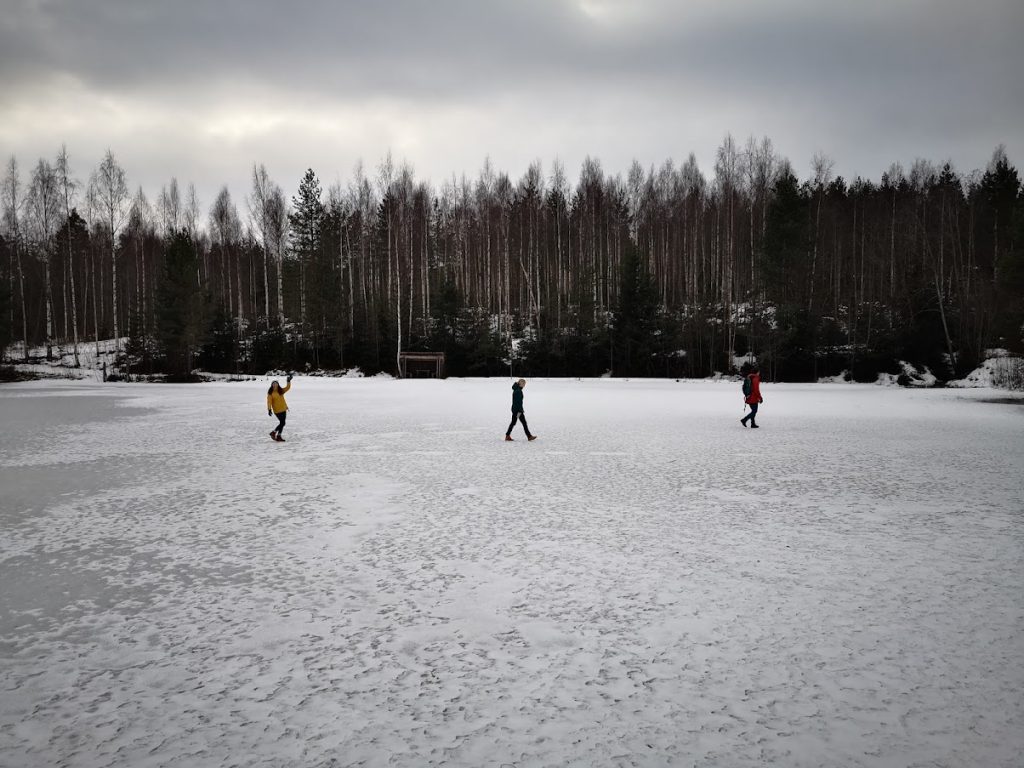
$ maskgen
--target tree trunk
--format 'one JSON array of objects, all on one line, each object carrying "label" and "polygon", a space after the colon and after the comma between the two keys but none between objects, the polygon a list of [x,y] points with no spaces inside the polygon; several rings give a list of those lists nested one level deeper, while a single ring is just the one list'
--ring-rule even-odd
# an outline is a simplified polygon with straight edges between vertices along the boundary
[{"label": "tree trunk", "polygon": [[269,323],[271,315],[270,310],[269,279],[269,264],[270,256],[268,248],[263,247],[263,277],[264,299],[264,319]]},{"label": "tree trunk", "polygon": [[352,257],[353,252],[350,240],[348,228],[346,226],[345,235],[349,260],[349,278],[348,276],[349,302],[348,308],[349,314],[349,333],[354,335],[354,289]]},{"label": "tree trunk", "polygon": [[46,357],[48,361],[52,361],[53,329],[53,308],[50,254],[48,252],[44,259],[44,294],[46,333]]},{"label": "tree trunk", "polygon": [[111,222],[111,248],[112,278],[112,316],[114,340],[115,362],[120,349],[120,330],[118,318],[118,283],[116,253],[116,245],[113,230],[113,222]]},{"label": "tree trunk", "polygon": [[949,356],[949,362],[951,367],[955,365],[956,361],[953,345],[949,332],[946,315],[944,308],[944,303],[940,285],[938,273],[934,273],[934,284],[942,323]]},{"label": "tree trunk", "polygon": [[20,305],[22,324],[23,354],[23,358],[26,363],[29,361],[29,342],[27,332],[27,317],[25,293],[23,264],[21,257],[20,250],[17,251],[17,265],[19,288],[21,299]]},{"label": "tree trunk", "polygon": [[74,364],[76,368],[80,367],[79,348],[79,338],[78,317],[77,296],[75,276],[75,266],[72,257],[71,237],[70,226],[68,235],[69,245],[69,268],[72,328],[73,333],[74,355]]},{"label": "tree trunk", "polygon": [[[394,248],[395,256],[395,285],[397,294],[396,301],[396,318],[397,336],[396,359],[396,376],[402,377],[401,361],[402,339],[402,300],[401,289],[400,258],[400,248]],[[389,269],[389,282],[390,280],[390,267]]]},{"label": "tree trunk", "polygon": [[99,299],[100,297],[97,285],[97,274],[96,253],[90,246],[90,262],[92,266],[91,275],[92,279],[93,299],[94,336],[95,350],[95,364],[99,365],[100,360],[99,331]]},{"label": "tree trunk", "polygon": [[277,273],[276,277],[277,287],[277,301],[278,323],[280,327],[283,327],[285,319],[283,296],[283,263],[284,259],[280,243],[277,247],[276,259]]},{"label": "tree trunk", "polygon": [[896,215],[896,191],[894,188],[892,196],[891,221],[890,242],[890,254],[889,265],[890,269],[889,284],[889,292],[890,304],[894,295],[895,277],[895,237]]},{"label": "tree trunk", "polygon": [[808,312],[812,311],[815,288],[816,272],[816,267],[818,254],[820,227],[820,219],[822,196],[822,191],[819,190],[818,203],[816,209],[813,247],[812,266],[810,277],[810,285],[808,303]]}]

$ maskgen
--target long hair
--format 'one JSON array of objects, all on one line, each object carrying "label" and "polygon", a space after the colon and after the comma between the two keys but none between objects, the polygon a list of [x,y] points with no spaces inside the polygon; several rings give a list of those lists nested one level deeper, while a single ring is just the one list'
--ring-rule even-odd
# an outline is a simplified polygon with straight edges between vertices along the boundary
[{"label": "long hair", "polygon": [[274,393],[275,385],[279,391],[280,387],[278,380],[273,380],[268,390],[268,396]]}]

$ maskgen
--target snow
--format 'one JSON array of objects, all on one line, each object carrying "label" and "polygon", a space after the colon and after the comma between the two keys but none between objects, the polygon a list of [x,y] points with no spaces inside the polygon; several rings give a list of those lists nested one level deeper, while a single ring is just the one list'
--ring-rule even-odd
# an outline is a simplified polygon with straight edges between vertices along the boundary
[{"label": "snow", "polygon": [[[97,342],[79,342],[78,347],[78,358],[79,366],[75,366],[75,345],[71,343],[53,344],[51,348],[51,359],[47,359],[45,346],[29,347],[28,363],[23,362],[25,358],[23,342],[16,342],[6,349],[6,358],[18,371],[45,376],[58,376],[66,378],[102,381],[102,370],[105,364],[111,374],[115,371],[114,361],[117,352],[116,339],[108,339]],[[128,338],[121,338],[120,349],[124,349],[128,342]]]},{"label": "snow", "polygon": [[947,386],[958,388],[996,387],[1015,388],[1019,389],[1024,381],[1024,359],[1009,355],[1006,350],[989,350],[987,359],[977,368],[962,379],[948,382]]},{"label": "snow", "polygon": [[901,380],[905,382],[907,387],[922,388],[928,388],[936,386],[938,379],[926,366],[921,370],[906,361],[898,361],[903,373],[899,374],[879,373],[875,385],[893,387],[901,386]]},{"label": "snow", "polygon": [[733,355],[733,370],[738,371],[746,364],[753,364],[757,362],[757,356],[749,354],[747,355]]},{"label": "snow", "polygon": [[899,361],[904,375],[909,382],[908,386],[915,387],[932,387],[936,385],[937,381],[937,377],[925,366],[920,370],[912,364],[905,361]]},{"label": "snow", "polygon": [[1017,766],[1024,749],[1024,478],[1024,400],[1001,391],[765,384],[759,431],[740,427],[741,395],[735,381],[529,380],[524,403],[538,442],[503,442],[512,385],[507,379],[428,381],[295,378],[285,444],[271,443],[264,399],[268,381],[176,385],[33,382],[0,387],[7,429],[0,457],[0,766],[388,765]]},{"label": "snow", "polygon": [[845,384],[852,383],[852,376],[848,370],[844,370],[839,374],[831,376],[819,377],[817,381],[820,384]]}]

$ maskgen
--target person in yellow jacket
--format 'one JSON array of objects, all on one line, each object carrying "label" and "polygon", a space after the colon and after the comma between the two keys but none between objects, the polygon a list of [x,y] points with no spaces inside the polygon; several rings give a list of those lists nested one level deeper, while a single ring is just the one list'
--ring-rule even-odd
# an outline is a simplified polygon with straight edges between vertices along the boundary
[{"label": "person in yellow jacket", "polygon": [[287,377],[287,385],[282,389],[277,380],[272,381],[267,396],[267,401],[268,415],[277,417],[279,422],[278,426],[274,430],[270,432],[270,438],[283,443],[284,439],[281,434],[285,426],[287,411],[288,407],[283,395],[290,390],[292,377],[290,373]]}]

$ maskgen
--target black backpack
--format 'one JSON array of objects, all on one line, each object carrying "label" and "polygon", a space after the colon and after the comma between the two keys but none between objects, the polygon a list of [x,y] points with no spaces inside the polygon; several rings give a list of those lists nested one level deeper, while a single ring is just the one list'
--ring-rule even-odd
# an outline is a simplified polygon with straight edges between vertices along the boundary
[{"label": "black backpack", "polygon": [[748,376],[744,378],[742,385],[742,392],[745,397],[749,397],[752,392],[752,379]]}]

